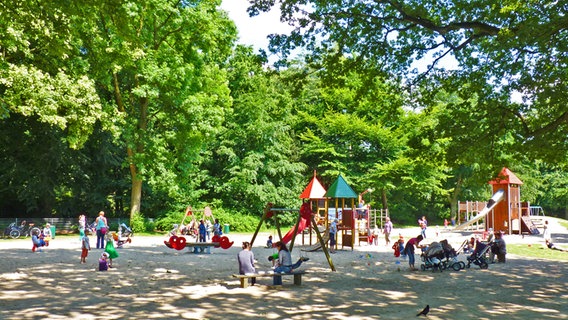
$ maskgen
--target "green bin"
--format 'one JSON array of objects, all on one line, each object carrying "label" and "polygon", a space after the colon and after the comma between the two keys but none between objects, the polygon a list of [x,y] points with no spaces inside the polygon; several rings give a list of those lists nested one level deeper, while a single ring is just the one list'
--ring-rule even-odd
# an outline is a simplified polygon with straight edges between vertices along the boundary
[{"label": "green bin", "polygon": [[230,230],[230,225],[228,224],[224,224],[223,234],[224,232],[224,234],[228,234]]},{"label": "green bin", "polygon": [[55,225],[51,225],[50,227],[51,231],[51,238],[54,239],[55,237],[56,228]]}]

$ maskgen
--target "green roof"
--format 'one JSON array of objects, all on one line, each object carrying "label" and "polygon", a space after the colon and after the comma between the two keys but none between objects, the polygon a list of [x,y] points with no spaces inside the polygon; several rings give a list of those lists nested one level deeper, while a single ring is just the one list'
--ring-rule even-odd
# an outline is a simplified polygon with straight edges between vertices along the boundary
[{"label": "green roof", "polygon": [[347,183],[341,175],[339,175],[335,182],[331,186],[326,193],[324,197],[335,198],[353,198],[358,199],[358,194],[353,191],[353,190]]}]

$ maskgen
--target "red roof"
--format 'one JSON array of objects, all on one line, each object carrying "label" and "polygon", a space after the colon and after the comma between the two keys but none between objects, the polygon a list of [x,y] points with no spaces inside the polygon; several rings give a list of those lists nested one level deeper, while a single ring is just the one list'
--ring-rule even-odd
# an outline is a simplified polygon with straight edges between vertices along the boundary
[{"label": "red roof", "polygon": [[313,178],[308,185],[304,190],[300,196],[301,199],[324,199],[326,191],[322,185],[317,178],[315,173],[314,171],[314,176]]},{"label": "red roof", "polygon": [[522,185],[523,183],[515,174],[508,169],[508,168],[504,167],[497,177],[489,182],[489,184],[515,184]]}]

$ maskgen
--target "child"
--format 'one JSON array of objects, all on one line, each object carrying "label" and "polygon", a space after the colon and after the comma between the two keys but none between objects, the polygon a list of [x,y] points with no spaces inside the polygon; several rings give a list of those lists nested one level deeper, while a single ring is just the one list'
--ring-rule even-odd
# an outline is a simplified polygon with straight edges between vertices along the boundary
[{"label": "child", "polygon": [[107,267],[111,268],[113,267],[112,260],[119,257],[119,256],[114,246],[113,241],[114,240],[110,232],[106,232],[108,233],[105,236],[106,245],[105,247],[105,251],[108,255],[109,262]]},{"label": "child", "polygon": [[99,271],[107,271],[108,269],[108,254],[107,252],[103,252],[100,259],[99,260]]},{"label": "child", "polygon": [[398,242],[396,243],[392,246],[392,248],[394,251],[394,256],[398,258],[401,255],[400,246]]},{"label": "child", "polygon": [[335,253],[336,242],[337,226],[338,220],[339,219],[335,218],[329,227],[330,245],[329,244],[330,253]]},{"label": "child", "polygon": [[173,236],[177,236],[178,232],[179,229],[178,224],[173,224],[173,229],[170,231],[169,236],[169,237]]},{"label": "child", "polygon": [[268,256],[268,261],[272,262],[272,267],[274,267],[276,262],[277,262],[279,256],[277,251],[276,253],[272,254],[273,255]]},{"label": "child", "polygon": [[48,222],[45,226],[45,227],[43,230],[43,235],[46,247],[49,246],[49,241],[50,241],[52,237],[50,224]]},{"label": "child", "polygon": [[273,238],[271,234],[268,238],[266,245],[266,248],[272,248],[273,246],[273,240],[272,240]]},{"label": "child", "polygon": [[369,241],[375,245],[378,245],[378,238],[380,231],[380,230],[377,225],[375,225],[372,231],[371,237],[371,241]]},{"label": "child", "polygon": [[207,236],[207,228],[205,225],[204,220],[200,220],[199,229],[199,242],[206,242]]},{"label": "child", "polygon": [[41,246],[42,248],[45,244],[44,240],[40,238],[40,235],[35,229],[32,235],[32,242],[33,244],[32,248],[32,252],[34,252],[39,248],[38,252],[42,252]]},{"label": "child", "polygon": [[215,222],[213,226],[214,234],[216,236],[221,236],[222,234],[220,223],[218,219],[215,219]]},{"label": "child", "polygon": [[91,250],[88,236],[85,232],[84,235],[82,238],[82,247],[81,260],[81,264],[86,263],[86,257],[88,256],[88,252]]},{"label": "child", "polygon": [[209,241],[211,238],[210,234],[211,234],[212,229],[212,225],[210,220],[208,219],[205,220],[206,234],[206,241]]}]

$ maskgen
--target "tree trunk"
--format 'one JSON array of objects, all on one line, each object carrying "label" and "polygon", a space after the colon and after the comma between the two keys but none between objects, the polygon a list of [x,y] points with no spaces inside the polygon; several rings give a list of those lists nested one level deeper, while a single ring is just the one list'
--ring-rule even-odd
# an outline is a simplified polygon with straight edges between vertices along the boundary
[{"label": "tree trunk", "polygon": [[130,220],[131,222],[133,218],[136,214],[140,213],[141,207],[142,189],[142,185],[143,181],[142,180],[133,178],[132,181],[131,201],[130,216]]},{"label": "tree trunk", "polygon": [[387,190],[383,189],[382,188],[381,195],[382,206],[384,210],[388,210],[388,205],[386,191]]},{"label": "tree trunk", "polygon": [[459,176],[456,182],[456,185],[453,191],[449,194],[448,199],[450,206],[451,209],[450,218],[455,217],[457,217],[458,209],[458,196],[461,190],[462,180],[461,176],[460,178]]}]

